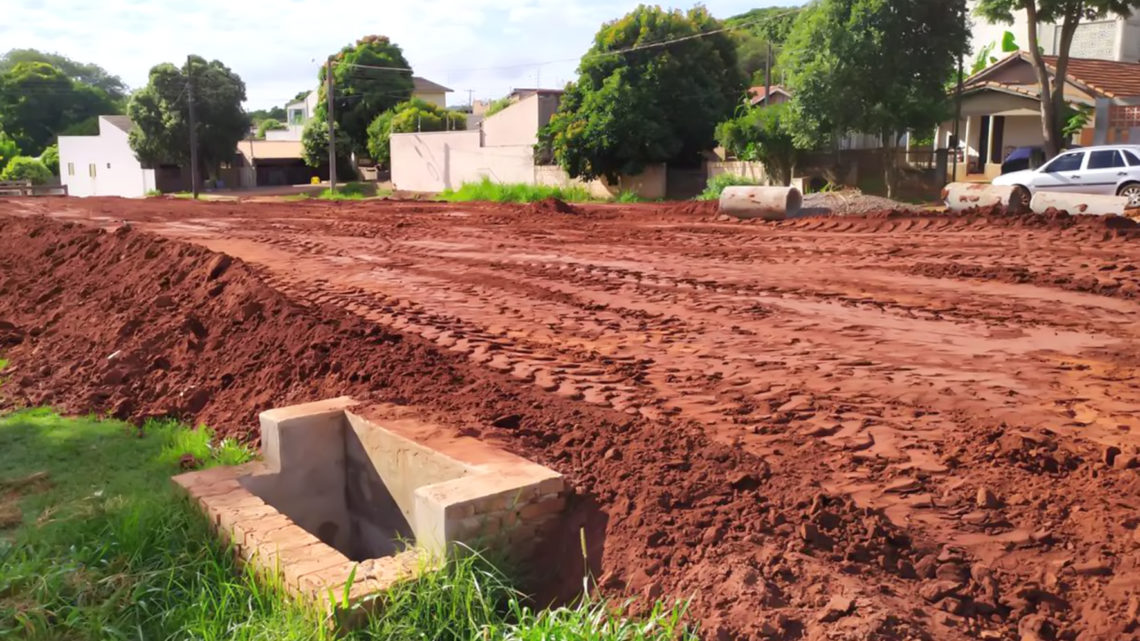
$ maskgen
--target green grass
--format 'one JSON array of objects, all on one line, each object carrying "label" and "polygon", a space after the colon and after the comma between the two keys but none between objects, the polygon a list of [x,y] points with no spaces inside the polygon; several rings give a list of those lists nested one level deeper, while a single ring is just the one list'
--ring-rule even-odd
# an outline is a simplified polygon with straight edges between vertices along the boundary
[{"label": "green grass", "polygon": [[698,200],[718,200],[726,187],[733,186],[751,186],[759,184],[755,180],[742,176],[726,173],[716,175],[708,180],[705,190],[695,198]]},{"label": "green grass", "polygon": [[464,183],[456,190],[447,189],[439,195],[442,200],[452,202],[482,201],[506,203],[529,203],[553,197],[568,202],[586,202],[593,199],[584,187],[577,186],[565,187],[516,183],[497,183],[485,178],[479,182]]},{"label": "green grass", "polygon": [[349,200],[363,200],[367,198],[386,196],[389,192],[385,190],[379,190],[374,183],[349,182],[345,184],[339,185],[335,191],[326,188],[315,197],[322,200],[340,201]]},{"label": "green grass", "polygon": [[[217,441],[207,428],[190,429],[172,422],[148,422],[141,431],[125,423],[93,417],[65,418],[49,409],[33,409],[0,416],[0,639],[81,641],[173,639],[218,640],[320,640],[330,637],[318,614],[287,598],[278,584],[240,569],[192,505],[175,491],[169,480],[183,454],[191,453],[208,466],[248,461],[251,452],[233,441]],[[695,639],[695,633],[683,626],[684,608],[658,606],[648,618],[629,620],[607,601],[588,599],[574,607],[537,611],[528,607],[503,573],[473,552],[377,597],[383,605],[364,627],[347,636],[350,640],[409,639],[518,640],[545,639],[636,640]]]}]

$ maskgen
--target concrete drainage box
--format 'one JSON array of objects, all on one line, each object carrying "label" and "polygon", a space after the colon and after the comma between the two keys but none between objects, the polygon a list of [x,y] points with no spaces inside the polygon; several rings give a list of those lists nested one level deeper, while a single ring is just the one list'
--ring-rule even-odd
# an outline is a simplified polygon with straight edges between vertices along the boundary
[{"label": "concrete drainage box", "polygon": [[[348,397],[266,411],[260,415],[263,460],[243,465],[190,472],[172,478],[202,507],[214,527],[245,561],[270,574],[279,574],[288,591],[328,608],[330,590],[342,608],[430,568],[456,543],[491,550],[509,560],[524,561],[557,524],[566,502],[563,478],[553,471],[471,438],[440,436],[439,430],[407,416],[399,408],[370,409],[370,417],[379,414],[386,418],[371,420],[349,411],[356,404]],[[343,600],[345,586],[354,571],[347,604]]]}]

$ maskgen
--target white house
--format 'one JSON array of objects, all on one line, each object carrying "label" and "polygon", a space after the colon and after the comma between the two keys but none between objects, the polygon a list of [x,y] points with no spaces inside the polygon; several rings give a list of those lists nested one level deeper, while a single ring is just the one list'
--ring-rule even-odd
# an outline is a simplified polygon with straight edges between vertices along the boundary
[{"label": "white house", "polygon": [[106,196],[141,197],[156,187],[154,170],[143,168],[129,145],[128,135],[133,125],[129,117],[120,115],[99,116],[99,134],[92,136],[62,136],[58,137],[61,183],[67,186],[69,196]]},{"label": "white house", "polygon": [[[266,141],[301,141],[304,127],[315,115],[321,93],[317,90],[312,90],[304,98],[297,100],[286,105],[286,129],[266,131]],[[418,76],[414,76],[412,98],[419,98],[442,108],[446,108],[446,94],[453,90]]]},{"label": "white house", "polygon": [[[1140,62],[1140,12],[1134,12],[1129,18],[1111,16],[1101,20],[1087,21],[1079,24],[1073,40],[1070,55],[1075,58],[1108,60],[1120,62]],[[979,0],[969,0],[972,46],[975,54],[990,45],[994,45],[991,55],[1000,59],[1004,55],[1001,44],[1006,31],[1012,33],[1016,42],[1022,50],[1028,50],[1028,22],[1024,10],[1013,11],[1014,24],[990,23],[975,12]],[[1058,55],[1061,25],[1053,23],[1039,23],[1037,27],[1039,43],[1046,55],[1053,56]]]}]

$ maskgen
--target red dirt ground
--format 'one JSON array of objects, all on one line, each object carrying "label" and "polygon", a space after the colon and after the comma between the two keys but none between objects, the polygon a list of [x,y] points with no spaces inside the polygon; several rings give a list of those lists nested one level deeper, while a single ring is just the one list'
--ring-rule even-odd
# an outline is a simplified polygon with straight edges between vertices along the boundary
[{"label": "red dirt ground", "polygon": [[[574,525],[586,527],[595,576],[610,595],[693,597],[693,611],[708,638],[843,639],[1136,639],[1140,601],[1140,423],[1137,399],[1140,228],[1126,220],[1068,216],[928,215],[900,212],[750,224],[720,222],[701,204],[552,207],[396,202],[274,204],[40,199],[0,201],[0,348],[11,362],[2,391],[9,403],[52,404],[70,411],[107,410],[126,418],[169,415],[208,422],[224,433],[250,437],[265,407],[337,395],[414,405],[445,430],[483,436],[565,473],[574,485]],[[580,576],[581,568],[568,562],[563,578]]]}]

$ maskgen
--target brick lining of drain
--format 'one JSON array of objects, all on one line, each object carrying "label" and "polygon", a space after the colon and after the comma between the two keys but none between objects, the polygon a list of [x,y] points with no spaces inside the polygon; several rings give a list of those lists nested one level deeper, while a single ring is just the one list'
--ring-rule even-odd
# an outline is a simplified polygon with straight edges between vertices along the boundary
[{"label": "brick lining of drain", "polygon": [[505,559],[523,560],[556,527],[566,502],[563,478],[554,471],[467,437],[440,438],[431,427],[406,416],[407,410],[391,407],[379,413],[387,417],[378,423],[349,411],[356,404],[347,397],[267,411],[260,416],[263,460],[239,466],[215,468],[181,474],[172,479],[201,506],[213,526],[243,560],[268,573],[279,573],[286,589],[300,597],[327,606],[329,590],[339,599],[355,567],[348,603],[354,603],[426,568],[456,543],[493,550]]}]

